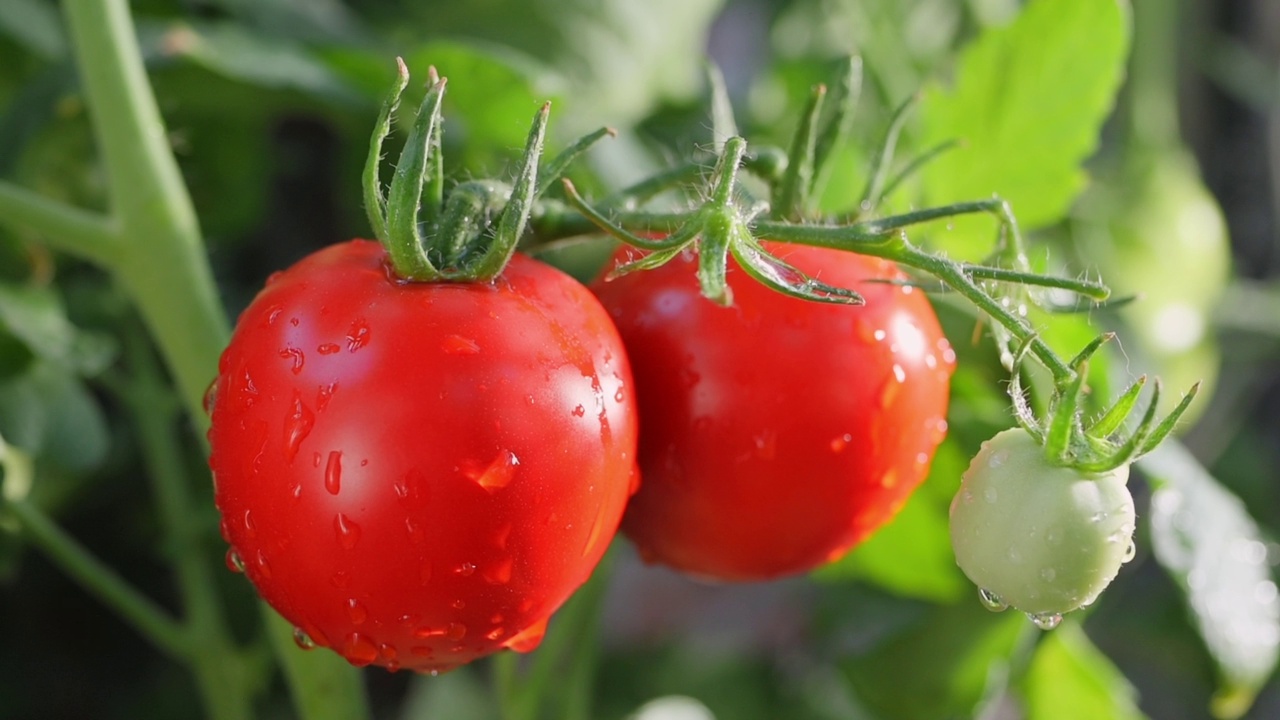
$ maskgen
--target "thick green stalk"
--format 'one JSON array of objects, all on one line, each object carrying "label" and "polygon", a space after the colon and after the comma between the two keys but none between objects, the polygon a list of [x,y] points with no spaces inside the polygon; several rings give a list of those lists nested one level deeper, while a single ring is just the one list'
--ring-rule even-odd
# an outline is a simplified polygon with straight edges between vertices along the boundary
[{"label": "thick green stalk", "polygon": [[201,408],[204,390],[215,376],[217,358],[229,335],[228,323],[219,302],[192,204],[175,161],[144,67],[126,0],[65,0],[64,10],[79,59],[79,69],[107,177],[113,215],[119,232],[120,247],[109,267],[135,300],[178,383],[180,393],[196,427],[205,428],[208,422]]},{"label": "thick green stalk", "polygon": [[[229,336],[229,326],[217,295],[193,207],[168,143],[163,123],[144,68],[127,0],[64,0],[64,10],[77,53],[81,77],[107,175],[119,253],[113,253],[106,265],[133,298],[177,383],[180,396],[194,425],[203,430],[209,423],[202,406],[204,391],[215,375],[217,359]],[[299,652],[279,653],[297,697],[320,691],[329,678],[317,672],[291,671]],[[339,703],[302,715],[309,720],[353,717]],[[334,656],[329,658],[333,673],[344,672],[356,678],[343,687],[359,687],[358,673]],[[198,591],[201,602],[215,602],[212,588]],[[268,624],[278,622],[273,611],[263,608]]]}]

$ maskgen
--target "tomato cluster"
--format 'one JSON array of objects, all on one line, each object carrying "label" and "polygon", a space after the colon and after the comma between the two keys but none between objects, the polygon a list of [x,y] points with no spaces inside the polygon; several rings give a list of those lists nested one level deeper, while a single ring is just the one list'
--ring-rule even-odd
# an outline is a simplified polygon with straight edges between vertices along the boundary
[{"label": "tomato cluster", "polygon": [[625,515],[625,529],[647,558],[705,578],[755,581],[805,571],[838,556],[891,518],[923,476],[945,429],[948,382],[955,358],[925,298],[887,261],[829,250],[772,248],[796,267],[865,294],[866,307],[813,303],[777,294],[731,267],[732,307],[723,307],[701,297],[688,253],[659,269],[593,285],[597,295],[550,267],[518,254],[496,279],[484,282],[402,282],[381,244],[355,240],[319,251],[273,277],[240,318],[209,397],[211,461],[230,567],[244,572],[273,607],[297,626],[300,643],[327,646],[355,664],[440,672],[505,648],[525,651],[537,645],[549,617],[593,570]]}]

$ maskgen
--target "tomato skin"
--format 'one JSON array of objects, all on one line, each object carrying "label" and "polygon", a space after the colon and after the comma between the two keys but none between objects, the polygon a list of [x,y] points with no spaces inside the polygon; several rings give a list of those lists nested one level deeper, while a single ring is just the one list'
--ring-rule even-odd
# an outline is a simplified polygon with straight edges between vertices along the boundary
[{"label": "tomato skin", "polygon": [[1089,605],[1114,578],[1122,564],[1131,558],[1135,516],[1134,502],[1126,486],[1129,470],[1127,465],[1105,473],[1086,475],[1075,469],[1049,465],[1042,448],[1023,429],[1004,430],[985,443],[965,473],[950,510],[952,544],[958,565],[975,584],[998,597],[1002,602],[1032,615],[1062,614]]},{"label": "tomato skin", "polygon": [[322,249],[272,279],[240,317],[210,396],[212,466],[224,535],[262,597],[318,644],[332,648],[354,664],[440,672],[504,648],[531,650],[548,618],[591,573],[616,531],[635,474],[636,421],[628,360],[608,316],[585,287],[554,269],[519,254],[493,283],[453,284],[403,283],[393,277],[380,244],[356,240]]},{"label": "tomato skin", "polygon": [[[737,581],[763,580],[803,572],[837,557],[889,520],[926,475],[933,454],[943,435],[954,356],[923,291],[873,280],[905,278],[888,261],[833,250],[769,244],[770,251],[825,282],[857,290],[867,298],[865,307],[838,306],[790,298],[759,284],[731,262],[728,277],[734,305],[724,308],[701,297],[695,274],[696,258],[688,252],[660,268],[595,282],[592,286],[619,328],[634,368],[641,422],[640,463],[644,484],[629,504],[622,525],[645,559],[710,579]],[[614,262],[625,260],[630,252],[622,250]]]}]

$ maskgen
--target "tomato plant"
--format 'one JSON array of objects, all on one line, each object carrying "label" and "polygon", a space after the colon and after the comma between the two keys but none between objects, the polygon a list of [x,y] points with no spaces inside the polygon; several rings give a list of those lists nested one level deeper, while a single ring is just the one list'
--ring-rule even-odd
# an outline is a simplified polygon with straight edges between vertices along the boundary
[{"label": "tomato plant", "polygon": [[983,592],[984,600],[997,610],[1008,604],[1031,615],[1042,625],[1055,625],[1061,614],[1092,604],[1100,592],[1114,579],[1122,564],[1134,556],[1135,503],[1125,484],[1130,473],[1127,463],[1096,475],[1049,463],[1042,446],[1020,427],[1000,432],[984,444],[965,473],[950,510],[952,542],[958,565]]},{"label": "tomato plant", "polygon": [[231,565],[245,572],[266,600],[317,644],[333,648],[354,664],[442,671],[506,647],[525,651],[536,645],[549,615],[589,576],[615,532],[632,482],[636,428],[627,358],[607,316],[584,287],[551,267],[518,255],[494,283],[410,283],[397,279],[380,244],[353,240],[319,251],[274,277],[240,317],[210,396],[212,465]]},{"label": "tomato plant", "polygon": [[632,360],[642,424],[639,459],[644,483],[629,505],[622,527],[645,557],[700,576],[730,580],[759,580],[801,572],[837,557],[890,519],[925,476],[933,453],[945,432],[949,381],[955,357],[923,292],[901,282],[906,277],[888,261],[829,249],[771,246],[779,258],[830,284],[856,289],[866,297],[866,306],[830,305],[788,297],[758,283],[734,264],[727,275],[734,304],[726,308],[701,296],[690,252],[658,268],[597,282],[592,286],[616,323]]}]

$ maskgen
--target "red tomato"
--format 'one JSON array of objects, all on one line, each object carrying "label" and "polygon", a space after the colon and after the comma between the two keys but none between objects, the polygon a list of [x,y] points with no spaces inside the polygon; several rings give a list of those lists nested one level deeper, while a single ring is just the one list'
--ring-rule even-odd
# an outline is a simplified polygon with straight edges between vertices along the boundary
[{"label": "red tomato", "polygon": [[723,580],[760,580],[801,572],[838,557],[891,518],[926,475],[933,453],[943,437],[954,354],[923,291],[874,280],[902,280],[903,274],[888,261],[839,251],[769,244],[771,251],[824,282],[857,290],[867,298],[865,307],[840,306],[794,299],[768,289],[731,263],[728,278],[735,302],[727,308],[700,297],[693,256],[687,253],[656,270],[634,273],[592,286],[618,326],[633,365],[642,427],[639,460],[644,483],[627,508],[622,527],[646,559],[700,576]]},{"label": "red tomato", "polygon": [[355,664],[440,672],[504,648],[527,650],[537,645],[548,618],[591,573],[616,531],[635,473],[636,422],[628,361],[611,321],[587,289],[555,269],[519,255],[493,283],[453,284],[404,283],[395,278],[380,244],[354,240],[319,251],[274,277],[240,317],[210,398],[212,466],[230,565],[241,567],[265,599],[300,630],[300,643],[328,646]]}]

